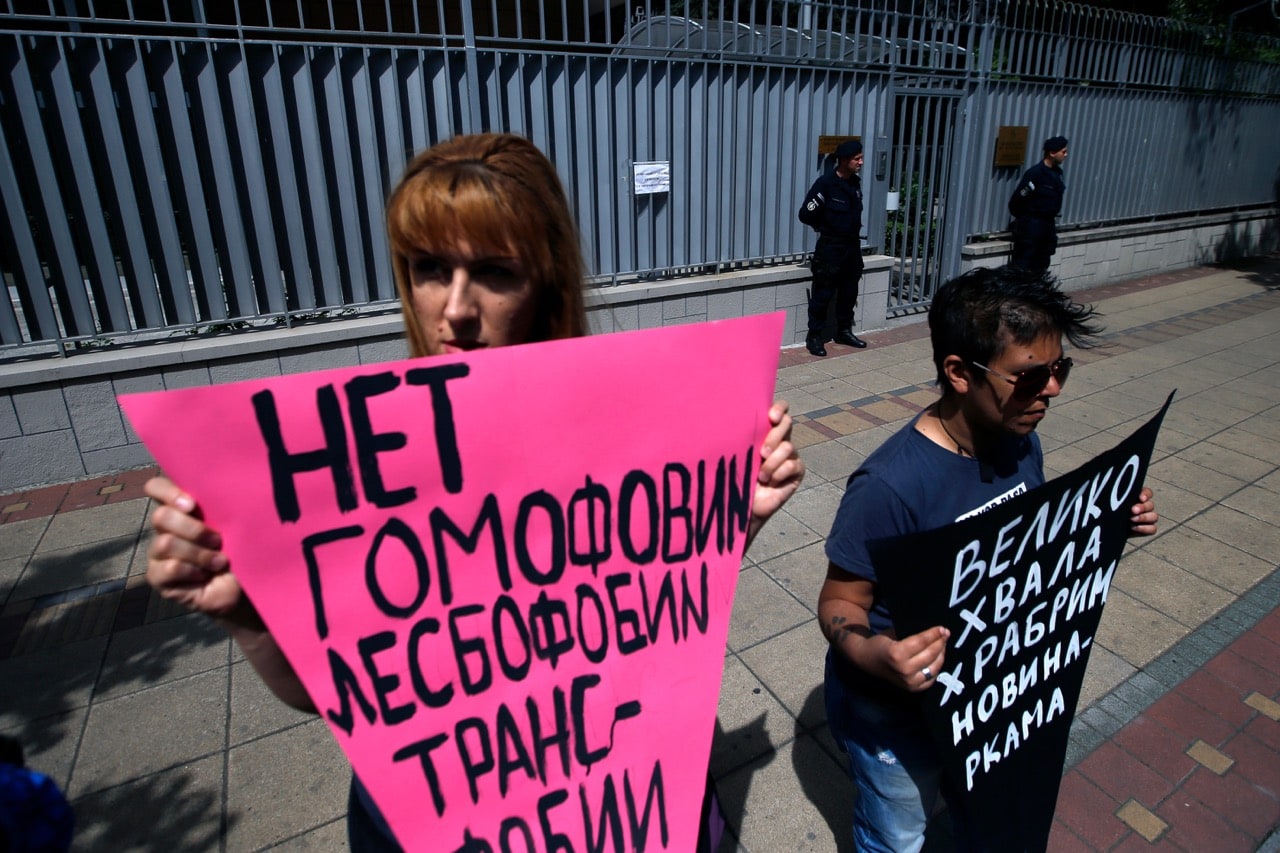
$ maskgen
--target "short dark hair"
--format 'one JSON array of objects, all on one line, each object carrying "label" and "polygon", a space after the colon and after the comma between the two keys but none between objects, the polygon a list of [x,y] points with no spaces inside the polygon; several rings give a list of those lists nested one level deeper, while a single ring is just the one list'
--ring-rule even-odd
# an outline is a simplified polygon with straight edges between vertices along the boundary
[{"label": "short dark hair", "polygon": [[852,139],[841,142],[835,152],[836,159],[846,159],[855,157],[863,152],[863,146],[860,140]]},{"label": "short dark hair", "polygon": [[1099,315],[1093,307],[1072,302],[1049,273],[1032,273],[1012,265],[996,268],[975,268],[945,283],[934,297],[928,315],[933,355],[938,381],[945,394],[951,390],[943,372],[943,362],[948,355],[957,355],[968,364],[976,363],[986,364],[1000,356],[1009,342],[1028,345],[1047,332],[1057,332],[1078,348],[1090,346],[1102,327],[1093,321]]}]

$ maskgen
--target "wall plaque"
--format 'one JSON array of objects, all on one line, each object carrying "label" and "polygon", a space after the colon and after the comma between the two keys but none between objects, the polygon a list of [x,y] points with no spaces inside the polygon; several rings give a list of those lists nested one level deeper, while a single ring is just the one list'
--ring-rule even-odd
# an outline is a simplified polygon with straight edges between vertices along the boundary
[{"label": "wall plaque", "polygon": [[1020,167],[1024,165],[1027,152],[1027,142],[1030,129],[1026,126],[1001,126],[998,130],[995,149],[994,162],[995,168],[1012,167]]}]

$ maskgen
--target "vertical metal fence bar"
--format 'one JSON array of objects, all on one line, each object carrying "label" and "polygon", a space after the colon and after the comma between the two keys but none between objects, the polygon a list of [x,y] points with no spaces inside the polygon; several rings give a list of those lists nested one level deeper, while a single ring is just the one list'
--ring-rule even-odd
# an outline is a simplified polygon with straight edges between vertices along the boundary
[{"label": "vertical metal fence bar", "polygon": [[269,186],[259,135],[259,123],[252,97],[252,80],[249,51],[244,43],[239,43],[237,54],[226,71],[237,137],[238,151],[232,167],[241,172],[250,213],[245,224],[245,239],[257,253],[257,268],[255,272],[260,297],[259,310],[272,313],[283,313],[287,309],[285,286],[269,200],[261,189]]},{"label": "vertical metal fence bar", "polygon": [[472,3],[462,3],[457,6],[461,11],[461,18],[463,29],[463,62],[465,70],[463,77],[465,87],[460,94],[466,107],[462,114],[462,123],[457,131],[461,133],[474,133],[484,129],[481,115],[479,70],[477,64],[477,54],[476,33]]},{"label": "vertical metal fence bar", "polygon": [[125,116],[116,105],[116,87],[111,76],[111,57],[102,40],[95,40],[96,57],[89,70],[86,92],[90,99],[102,142],[102,152],[115,202],[116,241],[123,241],[118,254],[138,325],[144,328],[164,327],[170,323],[160,302],[160,294],[156,287],[156,276],[147,242],[147,230],[142,218],[142,205],[134,191],[132,160],[124,137],[132,140],[133,134],[125,124]]},{"label": "vertical metal fence bar", "polygon": [[395,297],[394,279],[388,242],[385,237],[385,202],[392,188],[404,172],[413,149],[406,146],[408,134],[403,122],[402,95],[396,63],[398,50],[365,50],[364,55],[378,57],[374,82],[380,95],[379,107],[382,120],[381,145],[368,150],[361,159],[367,162],[365,174],[369,176],[363,187],[364,198],[368,199],[370,214],[343,221],[357,227],[358,238],[367,261],[364,272],[358,276],[353,272],[351,284],[356,300],[388,300]]},{"label": "vertical metal fence bar", "polygon": [[603,211],[604,218],[613,218],[617,245],[613,255],[612,273],[641,270],[641,266],[636,256],[635,220],[630,169],[632,121],[638,110],[637,82],[638,70],[646,66],[647,60],[629,59],[624,61],[613,83],[613,103],[617,105],[613,110],[608,158],[610,164],[613,206]]},{"label": "vertical metal fence bar", "polygon": [[[368,223],[372,233],[385,235],[384,215],[385,199],[387,190],[377,152],[381,149],[375,118],[376,102],[371,89],[370,71],[365,50],[353,47],[356,67],[348,79],[350,101],[344,101],[351,133],[354,133],[354,144],[349,152],[352,162],[352,171],[360,177],[354,189],[353,204],[362,208],[360,215],[350,223]],[[370,240],[369,251],[373,265],[370,275],[375,290],[385,298],[390,295],[393,276],[385,237]],[[368,288],[370,282],[366,279],[363,287]]]},{"label": "vertical metal fence bar", "polygon": [[928,263],[927,240],[934,202],[934,189],[932,185],[931,161],[926,148],[921,144],[928,133],[929,97],[919,94],[910,94],[908,98],[910,113],[908,124],[911,130],[911,137],[908,142],[912,163],[912,173],[916,180],[911,217],[913,236],[910,246],[911,256],[911,302],[918,303],[923,300],[923,289],[928,278]]},{"label": "vertical metal fence bar", "polygon": [[499,97],[502,104],[502,114],[500,125],[514,132],[521,132],[528,126],[525,93],[525,73],[527,57],[524,53],[501,54],[498,61],[500,69],[498,73]]},{"label": "vertical metal fence bar", "polygon": [[938,287],[952,271],[946,268],[947,253],[943,250],[950,245],[948,224],[953,216],[951,208],[958,203],[958,199],[950,193],[950,173],[954,163],[956,116],[958,97],[945,96],[938,99],[937,106],[938,119],[934,131],[933,156],[935,176],[932,182],[937,200],[938,207],[931,221],[931,236],[929,268],[931,273],[925,294],[926,300],[931,300]]},{"label": "vertical metal fence bar", "polygon": [[[180,186],[188,233],[188,242],[186,248],[187,264],[204,309],[202,313],[206,319],[225,319],[227,315],[222,279],[217,266],[217,257],[209,218],[210,208],[206,197],[200,172],[195,135],[192,130],[191,115],[178,45],[170,40],[167,45],[167,63],[163,70],[161,79],[167,111],[164,115],[173,140],[174,168]],[[172,195],[179,195],[176,187]]]},{"label": "vertical metal fence bar", "polygon": [[238,51],[207,43],[192,48],[193,59],[201,60],[195,74],[199,109],[209,153],[208,167],[212,177],[211,195],[217,208],[213,218],[217,227],[214,240],[219,241],[223,296],[228,303],[228,312],[231,316],[244,317],[256,314],[260,307],[253,288],[255,280],[250,252],[247,244],[244,217],[235,177],[237,169],[245,167],[246,163],[233,161],[232,142],[222,106],[220,81],[230,82],[230,75],[220,75],[217,70],[218,54],[229,57],[235,64],[240,62]]},{"label": "vertical metal fence bar", "polygon": [[[598,96],[599,82],[602,78],[602,70],[607,70],[610,61],[593,57],[584,59],[579,87],[580,103],[584,111],[588,132],[585,138],[585,144],[578,145],[579,167],[574,184],[575,188],[590,188],[597,198],[603,198],[608,185],[602,174],[598,153],[600,138],[606,133],[607,119],[602,113]],[[586,209],[575,206],[576,219],[579,224],[579,239],[583,244],[583,256],[590,260],[587,272],[589,277],[599,273],[597,260],[601,236],[598,226],[598,216],[590,215]]]},{"label": "vertical metal fence bar", "polygon": [[621,254],[617,197],[618,182],[613,153],[617,145],[618,111],[628,108],[626,102],[620,102],[617,96],[623,89],[629,63],[624,60],[602,64],[596,84],[597,115],[603,116],[596,134],[593,154],[596,164],[596,176],[601,202],[595,206],[594,225],[588,227],[595,232],[590,246],[594,251],[592,258],[592,271],[597,275],[608,275],[615,284],[618,267],[616,260]]},{"label": "vertical metal fence bar", "polygon": [[946,161],[949,152],[943,151],[940,144],[943,133],[940,126],[942,109],[939,96],[924,94],[917,99],[921,107],[920,137],[923,144],[921,170],[929,189],[927,197],[923,199],[922,223],[919,230],[918,264],[921,268],[919,298],[922,302],[926,300],[936,282],[936,262],[935,241],[939,238],[938,215],[945,198],[945,186],[940,185],[941,163]]},{"label": "vertical metal fence bar", "polygon": [[[759,175],[758,179],[751,182],[749,207],[756,222],[752,242],[747,248],[746,257],[755,259],[765,256],[769,236],[768,232],[771,225],[776,225],[775,209],[765,203],[766,190],[771,184],[776,185],[778,165],[772,151],[776,138],[775,134],[756,134],[755,152],[760,165],[750,174]],[[787,69],[779,68],[763,68],[764,85],[759,97],[760,115],[756,127],[777,127],[778,104]]]},{"label": "vertical metal fence bar", "polygon": [[[16,281],[19,300],[28,329],[28,337],[34,340],[58,338],[58,326],[45,282],[45,277],[33,240],[15,239],[14,256],[10,258],[11,269]],[[11,146],[2,122],[0,124],[0,181],[0,208],[5,216],[0,222],[5,229],[5,236],[0,238],[0,245],[30,229],[17,174],[15,173]],[[6,288],[0,303],[0,342],[10,346],[25,342]]]},{"label": "vertical metal fence bar", "polygon": [[266,116],[260,130],[265,132],[270,163],[274,166],[275,216],[283,242],[280,253],[288,296],[287,305],[311,310],[316,306],[314,272],[311,268],[309,254],[310,245],[302,216],[307,203],[300,195],[296,158],[293,147],[295,140],[290,124],[290,110],[286,95],[284,61],[285,52],[294,48],[283,45],[273,45],[260,53],[259,90]]},{"label": "vertical metal fence bar", "polygon": [[[997,170],[994,166],[994,151],[985,144],[986,138],[983,130],[999,124],[991,111],[990,86],[984,82],[970,88],[956,106],[958,136],[953,142],[953,150],[960,152],[951,167],[947,193],[952,200],[949,207],[950,213],[945,226],[948,234],[956,235],[967,234],[970,224],[980,219],[981,213],[999,193],[995,176],[1008,168]],[[945,271],[948,276],[959,272],[959,263]],[[945,260],[950,263],[952,258],[949,254]]]},{"label": "vertical metal fence bar", "polygon": [[656,159],[665,159],[672,169],[670,190],[667,194],[666,215],[667,226],[665,237],[670,255],[670,265],[682,269],[688,269],[695,259],[690,245],[691,227],[689,216],[692,205],[689,165],[692,159],[689,149],[693,121],[690,106],[694,63],[687,59],[673,66],[673,75],[665,95],[668,102],[671,118],[663,150]]},{"label": "vertical metal fence bar", "polygon": [[134,171],[135,179],[142,182],[146,190],[143,201],[149,205],[148,216],[156,243],[153,259],[160,285],[161,298],[173,315],[171,319],[184,324],[193,324],[197,320],[172,201],[168,193],[170,181],[167,174],[153,99],[146,68],[151,52],[150,44],[143,42],[130,43],[129,62],[124,71],[124,82],[131,108],[132,120],[131,132],[137,141],[140,158]]},{"label": "vertical metal fence bar", "polygon": [[[348,127],[349,110],[344,92],[342,65],[343,47],[317,47],[309,49],[308,67],[315,98],[322,107],[324,122],[314,108],[300,115],[300,127],[311,124],[310,138],[307,130],[302,131],[307,169],[308,196],[318,201],[313,210],[313,219],[324,217],[325,239],[331,244],[323,255],[336,273],[345,267],[345,278],[354,298],[368,298],[367,266],[358,224],[364,220],[358,201],[359,194],[353,163],[354,157]],[[333,172],[333,195],[329,197],[328,181],[322,167],[327,160]],[[329,295],[326,287],[326,299],[330,305],[342,304],[340,294]],[[329,219],[331,215],[339,224],[340,235],[334,234]],[[339,237],[345,266],[337,259]]]},{"label": "vertical metal fence bar", "polygon": [[361,160],[367,163],[366,172],[372,181],[363,187],[366,199],[376,202],[376,216],[360,217],[348,221],[359,226],[355,230],[369,260],[362,275],[351,277],[351,286],[358,301],[389,297],[395,291],[391,288],[392,274],[387,243],[370,235],[383,233],[385,202],[391,189],[401,176],[407,163],[405,144],[406,133],[403,123],[395,51],[384,48],[364,48],[360,56],[370,70],[371,104],[376,104],[375,128],[380,142],[369,149],[358,152]]},{"label": "vertical metal fence bar", "polygon": [[548,67],[548,59],[544,54],[526,58],[526,76],[523,83],[527,86],[526,98],[528,105],[528,120],[524,130],[529,138],[536,141],[551,139],[551,110],[548,93],[550,71]]},{"label": "vertical metal fence bar", "polygon": [[324,166],[325,161],[341,157],[340,143],[323,133],[317,109],[317,91],[314,87],[311,48],[300,47],[292,51],[297,61],[285,92],[292,104],[295,118],[300,174],[305,190],[305,205],[299,205],[303,218],[303,226],[309,233],[311,247],[309,252],[310,286],[304,292],[299,281],[300,305],[307,308],[340,305],[344,301],[335,230],[331,218],[335,202],[330,196],[329,185]]},{"label": "vertical metal fence bar", "polygon": [[[397,70],[398,82],[402,95],[403,108],[408,120],[407,139],[407,149],[401,153],[400,159],[391,163],[392,175],[402,170],[407,165],[406,158],[414,156],[429,145],[425,104],[427,90],[425,64],[420,58],[420,51],[412,49],[395,49],[393,53]],[[416,27],[417,5],[414,9]]]},{"label": "vertical metal fence bar", "polygon": [[633,91],[636,107],[633,121],[627,122],[627,133],[622,136],[625,146],[622,162],[628,169],[629,205],[623,205],[631,221],[632,248],[634,253],[631,259],[632,269],[653,271],[657,263],[653,253],[652,221],[647,202],[635,193],[634,177],[631,171],[635,162],[643,155],[638,152],[641,143],[640,134],[652,125],[645,119],[653,116],[653,81],[657,75],[657,66],[662,60],[643,60],[639,65],[643,72],[639,80],[634,82]]},{"label": "vertical metal fence bar", "polygon": [[40,204],[32,204],[31,209],[39,227],[51,245],[51,257],[47,260],[50,270],[48,282],[56,297],[61,319],[67,335],[92,335],[96,331],[90,307],[84,291],[74,237],[69,226],[71,220],[65,207],[53,162],[38,153],[52,151],[41,114],[40,95],[30,74],[33,63],[32,53],[19,47],[19,60],[11,73],[17,111],[20,117],[28,150],[33,153],[34,190],[39,193]]},{"label": "vertical metal fence bar", "polygon": [[[672,94],[683,62],[673,60],[664,64],[661,82],[655,87],[651,127],[651,137],[648,141],[646,160],[672,162],[673,142],[678,118],[673,109]],[[683,194],[677,186],[680,175],[672,175],[671,189],[664,193],[649,194],[650,209],[653,222],[654,251],[657,266],[669,269],[682,264],[674,254],[673,240],[674,228],[674,208]],[[678,172],[681,164],[677,162],[675,166]]]},{"label": "vertical metal fence bar", "polygon": [[460,110],[455,93],[453,66],[454,51],[446,49],[436,53],[427,53],[425,58],[432,66],[430,97],[428,102],[431,109],[427,115],[432,119],[429,128],[429,141],[447,138],[460,131],[454,118]]},{"label": "vertical metal fence bar", "polygon": [[[1028,73],[1036,77],[1046,78],[1053,76],[1053,50],[1049,40],[1044,38],[1042,34],[1028,30],[1024,34],[1027,50]],[[1040,3],[1030,4],[1030,9],[1034,12],[1038,12],[1040,8]]]},{"label": "vertical metal fence bar", "polygon": [[903,282],[905,273],[903,267],[908,252],[905,239],[907,213],[912,205],[907,178],[907,167],[904,122],[898,117],[895,105],[897,97],[891,89],[888,99],[890,105],[886,110],[886,136],[890,144],[889,186],[899,193],[899,208],[893,218],[893,231],[885,252],[895,258],[890,272],[889,309],[895,308],[904,301]]},{"label": "vertical metal fence bar", "polygon": [[789,113],[786,122],[781,122],[776,136],[780,149],[778,153],[779,171],[772,195],[780,201],[774,206],[777,219],[767,253],[776,256],[795,244],[787,237],[797,220],[794,211],[784,201],[808,190],[797,185],[803,182],[804,146],[801,140],[802,128],[808,128],[806,108],[812,101],[804,96],[813,92],[815,81],[824,71],[812,68],[796,71],[792,74],[789,95],[784,101]]},{"label": "vertical metal fence bar", "polygon": [[[742,192],[734,197],[735,213],[740,210],[743,214],[738,220],[739,227],[736,231],[735,256],[742,258],[753,257],[752,244],[753,226],[757,218],[756,202],[758,198],[757,190],[748,181]],[[759,104],[767,95],[769,66],[751,65],[748,69],[748,85],[745,94],[745,125],[749,128],[763,127],[757,114],[764,111]],[[748,175],[756,175],[762,166],[759,152],[751,133],[743,134],[745,145],[745,168]],[[769,30],[776,29],[770,21]],[[769,32],[766,36],[773,43]]]},{"label": "vertical metal fence bar", "polygon": [[104,207],[99,195],[86,132],[81,122],[79,100],[70,76],[75,60],[67,54],[76,50],[74,43],[63,39],[56,39],[57,57],[46,78],[51,90],[50,109],[56,113],[62,144],[66,146],[70,180],[66,190],[68,198],[74,198],[77,216],[86,238],[82,243],[82,268],[97,316],[98,327],[103,331],[128,331],[129,323],[104,216]]},{"label": "vertical metal fence bar", "polygon": [[[593,137],[600,125],[599,105],[593,97],[595,71],[592,60],[583,56],[556,55],[557,77],[570,78],[570,99],[578,108],[568,110],[568,123],[558,122],[556,109],[552,104],[547,118],[549,126],[561,128],[563,133],[557,135],[556,151],[558,158],[573,165],[566,173],[572,185],[566,188],[573,205],[573,215],[580,224],[600,216],[592,211],[617,210],[617,186],[599,171],[603,162],[598,158]],[[587,244],[593,254],[586,256],[591,269],[599,269],[599,248],[592,239]],[[611,157],[603,163],[613,163]]]},{"label": "vertical metal fence bar", "polygon": [[709,59],[690,66],[691,76],[689,80],[687,108],[690,119],[689,130],[682,147],[682,153],[689,167],[685,182],[690,201],[685,217],[685,229],[689,243],[688,250],[691,257],[701,266],[719,260],[710,249],[714,244],[709,238],[706,212],[715,206],[707,194],[709,189],[708,162],[709,158],[702,152],[715,152],[717,143],[712,141],[712,119],[707,98],[709,78],[712,72],[713,60]]},{"label": "vertical metal fence bar", "polygon": [[938,163],[939,175],[936,185],[943,191],[941,209],[937,224],[937,238],[935,242],[935,275],[926,297],[931,301],[936,289],[948,278],[959,271],[957,262],[952,268],[947,266],[951,253],[943,250],[954,242],[952,235],[959,232],[951,227],[955,220],[955,209],[961,206],[959,194],[953,191],[952,173],[956,163],[957,142],[962,138],[958,132],[960,105],[960,97],[947,97],[941,102],[942,118],[938,150],[942,153]]},{"label": "vertical metal fence bar", "polygon": [[[1069,137],[1073,133],[1077,141],[1081,139],[1079,132],[1090,126],[1083,121],[1081,108],[1082,100],[1078,91],[1071,93],[1066,100],[1065,108],[1058,130],[1049,132],[1062,133]],[[1079,211],[1093,206],[1092,202],[1096,193],[1086,184],[1083,192],[1073,193],[1074,197],[1064,197],[1062,221],[1072,221],[1080,218]],[[1096,145],[1096,141],[1090,138],[1089,145]]]}]

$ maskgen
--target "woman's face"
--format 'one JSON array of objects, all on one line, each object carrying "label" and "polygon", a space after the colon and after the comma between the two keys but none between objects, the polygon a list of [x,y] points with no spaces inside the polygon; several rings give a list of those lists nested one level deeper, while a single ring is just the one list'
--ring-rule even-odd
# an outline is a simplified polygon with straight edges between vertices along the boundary
[{"label": "woman's face", "polygon": [[426,343],[428,355],[438,355],[526,343],[533,325],[535,310],[534,287],[519,257],[512,250],[499,254],[477,253],[464,240],[453,250],[440,255],[414,251],[407,256],[413,312]]}]

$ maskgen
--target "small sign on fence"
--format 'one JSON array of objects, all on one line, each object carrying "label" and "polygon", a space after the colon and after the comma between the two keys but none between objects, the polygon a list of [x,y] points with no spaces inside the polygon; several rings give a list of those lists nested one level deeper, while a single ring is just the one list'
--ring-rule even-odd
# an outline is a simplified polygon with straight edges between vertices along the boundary
[{"label": "small sign on fence", "polygon": [[1029,134],[1029,126],[1001,126],[998,130],[993,164],[997,168],[1012,167],[1017,168],[1024,165],[1027,151],[1027,142]]},{"label": "small sign on fence", "polygon": [[669,161],[634,162],[633,169],[634,191],[636,195],[652,194],[665,192],[669,192],[671,187]]},{"label": "small sign on fence", "polygon": [[861,137],[856,135],[820,135],[818,138],[818,153],[823,156],[834,155],[837,148],[841,143],[850,140],[860,141]]}]

